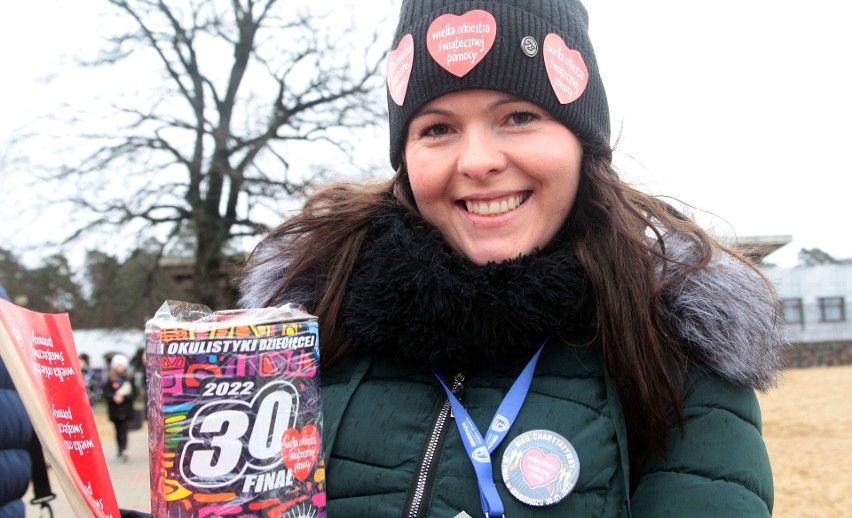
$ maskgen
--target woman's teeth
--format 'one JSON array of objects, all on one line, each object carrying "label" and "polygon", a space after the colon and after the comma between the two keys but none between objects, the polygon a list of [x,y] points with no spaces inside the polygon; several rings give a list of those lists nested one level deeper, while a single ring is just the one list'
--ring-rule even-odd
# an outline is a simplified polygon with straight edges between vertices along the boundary
[{"label": "woman's teeth", "polygon": [[485,201],[480,202],[474,201],[464,201],[467,211],[478,215],[487,216],[493,216],[503,214],[516,208],[524,202],[527,197],[526,193],[508,197],[501,200]]}]

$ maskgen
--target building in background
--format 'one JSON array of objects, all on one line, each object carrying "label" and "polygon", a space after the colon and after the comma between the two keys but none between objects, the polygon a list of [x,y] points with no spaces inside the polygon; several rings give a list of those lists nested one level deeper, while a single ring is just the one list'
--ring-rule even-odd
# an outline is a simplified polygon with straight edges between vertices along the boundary
[{"label": "building in background", "polygon": [[737,236],[735,246],[754,263],[760,266],[764,265],[764,258],[792,241],[792,235],[776,235],[774,236]]},{"label": "building in background", "polygon": [[788,356],[790,367],[802,367],[852,364],[852,321],[849,307],[852,302],[852,260],[837,260],[818,250],[803,250],[800,254],[800,264],[794,267],[762,266],[762,271],[773,282],[781,300],[786,336],[791,346]]}]

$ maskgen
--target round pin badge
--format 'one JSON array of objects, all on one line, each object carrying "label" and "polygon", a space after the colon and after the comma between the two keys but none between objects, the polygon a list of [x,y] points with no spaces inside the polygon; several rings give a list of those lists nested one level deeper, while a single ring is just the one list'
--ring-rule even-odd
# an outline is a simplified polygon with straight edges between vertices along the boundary
[{"label": "round pin badge", "polygon": [[569,441],[557,433],[545,430],[530,430],[516,437],[507,447],[502,458],[502,475],[507,488],[513,496],[525,504],[533,506],[546,506],[558,503],[573,490],[579,477],[580,465],[576,451]]},{"label": "round pin badge", "polygon": [[538,44],[534,37],[530,36],[525,36],[521,41],[521,46],[522,50],[526,56],[531,57],[535,57],[538,52]]}]

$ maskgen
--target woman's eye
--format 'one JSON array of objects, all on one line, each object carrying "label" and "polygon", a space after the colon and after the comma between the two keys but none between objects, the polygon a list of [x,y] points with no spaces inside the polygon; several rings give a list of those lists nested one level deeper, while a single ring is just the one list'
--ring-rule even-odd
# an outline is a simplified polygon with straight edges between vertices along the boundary
[{"label": "woman's eye", "polygon": [[515,112],[510,115],[510,123],[514,125],[520,125],[531,122],[534,120],[538,119],[538,115],[534,113],[530,112]]},{"label": "woman's eye", "polygon": [[422,136],[433,137],[442,136],[449,133],[449,126],[442,124],[435,124],[430,126],[429,126],[422,131]]}]

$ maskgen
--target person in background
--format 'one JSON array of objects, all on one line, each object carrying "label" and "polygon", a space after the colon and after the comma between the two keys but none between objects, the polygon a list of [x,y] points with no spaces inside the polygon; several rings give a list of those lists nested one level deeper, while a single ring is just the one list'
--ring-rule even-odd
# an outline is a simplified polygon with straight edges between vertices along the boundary
[{"label": "person in background", "polygon": [[[491,517],[639,516],[768,517],[773,509],[773,482],[755,390],[771,388],[784,359],[778,300],[771,285],[744,256],[721,243],[664,200],[642,193],[621,180],[613,167],[607,99],[589,35],[587,11],[578,0],[404,0],[386,68],[392,179],[384,183],[332,185],[314,194],[299,213],[273,230],[253,251],[242,282],[242,307],[263,307],[297,302],[319,317],[328,516]],[[654,81],[650,66],[638,81]]]},{"label": "person in background", "polygon": [[[31,457],[29,452],[34,434],[33,428],[25,408],[3,361],[0,358],[0,413],[3,417],[0,421],[0,479],[0,518],[24,518],[25,508],[22,498],[26,492],[32,477]],[[10,302],[8,295],[0,284],[0,298]]]},{"label": "person in background", "polygon": [[24,504],[21,499],[27,491],[32,475],[31,459],[29,453],[30,445],[34,432],[26,411],[3,361],[0,358],[0,414],[3,418],[0,422],[0,465],[2,469],[0,476],[0,518],[23,518],[25,514]]},{"label": "person in background", "polygon": [[133,407],[137,392],[135,384],[129,371],[129,359],[124,354],[113,354],[110,360],[108,375],[103,387],[104,397],[107,401],[108,417],[115,427],[117,447],[117,458],[124,463],[128,460],[127,450],[128,434],[133,418]]},{"label": "person in background", "polygon": [[84,380],[88,380],[90,371],[90,356],[86,353],[82,353],[78,355],[81,372],[83,376]]},{"label": "person in background", "polygon": [[[41,481],[47,478],[43,453],[26,409],[4,362],[0,358],[0,413],[3,417],[0,421],[0,466],[2,470],[0,477],[0,518],[23,518],[25,514],[25,506],[21,499],[25,494],[37,470]],[[0,283],[0,298],[10,302],[9,295]],[[47,493],[44,497],[45,505],[53,496],[47,481]],[[39,490],[42,487],[40,483],[35,489]],[[37,491],[39,498],[41,493]]]}]

